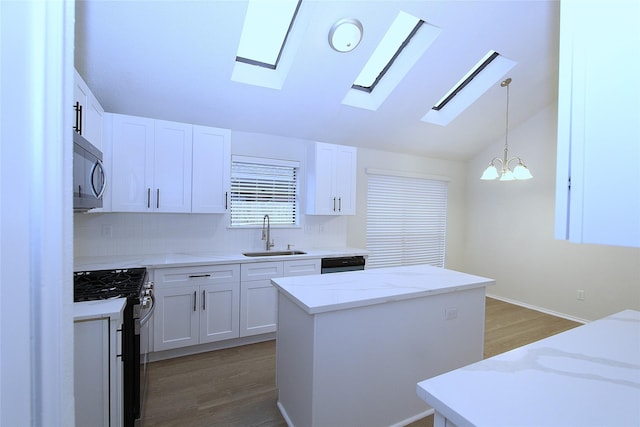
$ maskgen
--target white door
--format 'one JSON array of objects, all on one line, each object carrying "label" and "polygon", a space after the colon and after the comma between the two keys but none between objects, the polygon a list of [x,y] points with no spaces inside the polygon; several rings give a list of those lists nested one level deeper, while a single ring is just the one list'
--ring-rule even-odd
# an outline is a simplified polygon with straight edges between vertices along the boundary
[{"label": "white door", "polygon": [[345,215],[351,215],[355,214],[355,204],[356,200],[355,196],[356,186],[356,148],[347,146],[338,146],[335,155],[335,194],[338,199],[335,213]]},{"label": "white door", "polygon": [[228,207],[228,194],[230,183],[230,130],[199,126],[193,126],[193,158],[192,181],[192,213],[225,213]]},{"label": "white door", "polygon": [[203,343],[235,338],[239,337],[239,287],[238,283],[230,283],[226,284],[221,284],[201,286],[200,291],[201,302],[200,307],[201,311],[200,318],[200,343]]},{"label": "white door", "polygon": [[200,312],[199,305],[198,286],[186,286],[180,287],[161,289],[156,288],[155,296],[157,306],[154,313],[154,351],[158,351],[198,344],[199,340],[199,318]]},{"label": "white door", "polygon": [[278,291],[271,283],[270,279],[241,282],[240,326],[240,336],[247,336],[261,334],[275,331],[277,324],[277,297]]},{"label": "white door", "polygon": [[153,166],[152,162],[154,147],[154,120],[145,118],[114,114],[112,118],[113,131],[112,136],[112,168],[109,176],[112,201],[112,210],[122,212],[144,212],[151,211],[151,188],[153,184]]},{"label": "white door", "polygon": [[157,212],[191,212],[191,175],[192,153],[192,125],[188,124],[155,120],[155,145],[153,161],[153,184],[151,197],[153,210]]}]

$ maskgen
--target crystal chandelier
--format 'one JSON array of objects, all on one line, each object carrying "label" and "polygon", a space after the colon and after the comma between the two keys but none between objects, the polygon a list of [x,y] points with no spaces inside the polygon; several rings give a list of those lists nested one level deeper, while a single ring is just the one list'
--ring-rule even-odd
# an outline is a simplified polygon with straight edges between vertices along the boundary
[{"label": "crystal chandelier", "polygon": [[[489,165],[484,171],[480,179],[483,180],[493,180],[497,179],[501,181],[524,180],[529,179],[533,177],[523,161],[520,157],[516,157],[508,158],[508,124],[509,102],[509,85],[513,79],[509,78],[501,82],[501,87],[507,87],[506,119],[505,142],[503,158],[496,157],[492,159]],[[509,164],[516,160],[518,162],[513,171],[509,168]]]}]

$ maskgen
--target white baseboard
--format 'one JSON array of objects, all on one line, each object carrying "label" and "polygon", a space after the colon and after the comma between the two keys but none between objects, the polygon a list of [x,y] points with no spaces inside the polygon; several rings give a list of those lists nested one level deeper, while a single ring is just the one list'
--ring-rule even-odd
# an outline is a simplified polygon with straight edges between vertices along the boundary
[{"label": "white baseboard", "polygon": [[226,340],[210,343],[184,347],[173,349],[149,353],[149,362],[153,362],[163,360],[190,355],[217,350],[225,349],[244,345],[253,344],[270,340],[274,340],[276,336],[275,332],[263,334]]},{"label": "white baseboard", "polygon": [[495,295],[488,294],[485,296],[495,299],[537,311],[547,314],[562,318],[584,324],[589,322],[589,320],[579,318],[562,313],[550,310],[529,304]]}]

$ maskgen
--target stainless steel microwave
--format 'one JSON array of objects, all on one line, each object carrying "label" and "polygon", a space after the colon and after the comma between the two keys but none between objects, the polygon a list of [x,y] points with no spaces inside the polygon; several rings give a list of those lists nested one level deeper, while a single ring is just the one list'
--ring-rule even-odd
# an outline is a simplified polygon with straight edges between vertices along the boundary
[{"label": "stainless steel microwave", "polygon": [[106,186],[106,178],[104,168],[102,163],[103,153],[78,133],[74,132],[73,135],[74,146],[73,157],[73,202],[74,211],[85,211],[96,208],[100,208],[104,205],[102,199]]}]

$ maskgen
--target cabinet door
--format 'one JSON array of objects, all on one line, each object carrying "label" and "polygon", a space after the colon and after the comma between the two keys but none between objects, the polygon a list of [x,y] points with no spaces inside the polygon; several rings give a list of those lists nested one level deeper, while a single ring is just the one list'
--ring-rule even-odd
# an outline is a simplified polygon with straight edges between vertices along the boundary
[{"label": "cabinet door", "polygon": [[223,284],[200,286],[201,305],[200,322],[200,343],[212,342],[239,337],[239,317],[240,291],[238,283],[225,283]]},{"label": "cabinet door", "polygon": [[110,393],[109,372],[109,319],[98,319],[96,320],[74,322],[74,376],[75,416],[76,426],[109,426],[109,397]]},{"label": "cabinet door", "polygon": [[74,104],[73,106],[74,110],[73,130],[78,133],[84,136],[83,127],[83,122],[82,118],[89,93],[89,89],[82,78],[76,70],[74,70],[74,96],[73,100]]},{"label": "cabinet door", "polygon": [[153,182],[151,197],[153,210],[157,212],[191,212],[191,176],[192,154],[192,125],[165,121],[155,120],[155,139],[153,161]]},{"label": "cabinet door", "polygon": [[271,283],[270,279],[241,282],[240,323],[240,336],[245,336],[256,335],[275,331],[277,323],[277,290]]},{"label": "cabinet door", "polygon": [[83,126],[83,134],[88,141],[89,141],[100,150],[103,151],[103,132],[104,110],[91,92],[87,98],[85,107],[83,109],[83,117],[84,121]]},{"label": "cabinet door", "polygon": [[334,180],[335,185],[334,194],[338,198],[336,212],[334,213],[345,215],[355,215],[356,191],[356,171],[357,151],[355,147],[343,146],[337,146],[335,156],[335,171],[336,177]]},{"label": "cabinet door", "polygon": [[324,144],[318,143],[316,149],[316,206],[315,213],[328,215],[335,213],[336,205],[336,197],[334,193],[336,172],[335,157],[335,146],[328,144]]},{"label": "cabinet door", "polygon": [[314,143],[309,151],[307,181],[307,204],[306,213],[312,215],[340,215],[355,214],[356,188],[356,163],[357,151],[355,147],[321,143]]},{"label": "cabinet door", "polygon": [[190,286],[163,288],[157,285],[155,294],[157,307],[154,316],[154,351],[158,351],[198,344],[199,340],[199,303],[198,286]]},{"label": "cabinet door", "polygon": [[[640,247],[640,120],[640,87],[637,83],[637,77],[640,73],[640,63],[629,52],[635,52],[640,41],[640,28],[637,21],[640,14],[640,2],[583,1],[562,1],[561,6],[561,25],[558,118],[558,160],[556,198],[556,238],[582,243],[596,243]],[[602,78],[614,74],[614,80]],[[596,26],[601,31],[592,31]]]},{"label": "cabinet door", "polygon": [[302,260],[287,260],[283,262],[284,266],[284,277],[297,276],[319,274],[321,273],[321,259],[304,259]]},{"label": "cabinet door", "polygon": [[153,181],[153,164],[149,159],[153,159],[154,143],[154,120],[146,118],[113,114],[112,121],[111,155],[112,155],[110,181],[112,211],[129,212],[146,212],[151,211],[151,188]]},{"label": "cabinet door", "polygon": [[199,126],[193,126],[193,157],[192,180],[192,213],[225,213],[228,206],[228,194],[230,183],[230,130]]},{"label": "cabinet door", "polygon": [[74,108],[78,102],[80,110],[77,114],[74,109],[74,129],[76,131],[80,130],[79,133],[100,150],[103,150],[102,136],[103,134],[103,120],[104,110],[77,71],[78,70],[74,70]]}]

